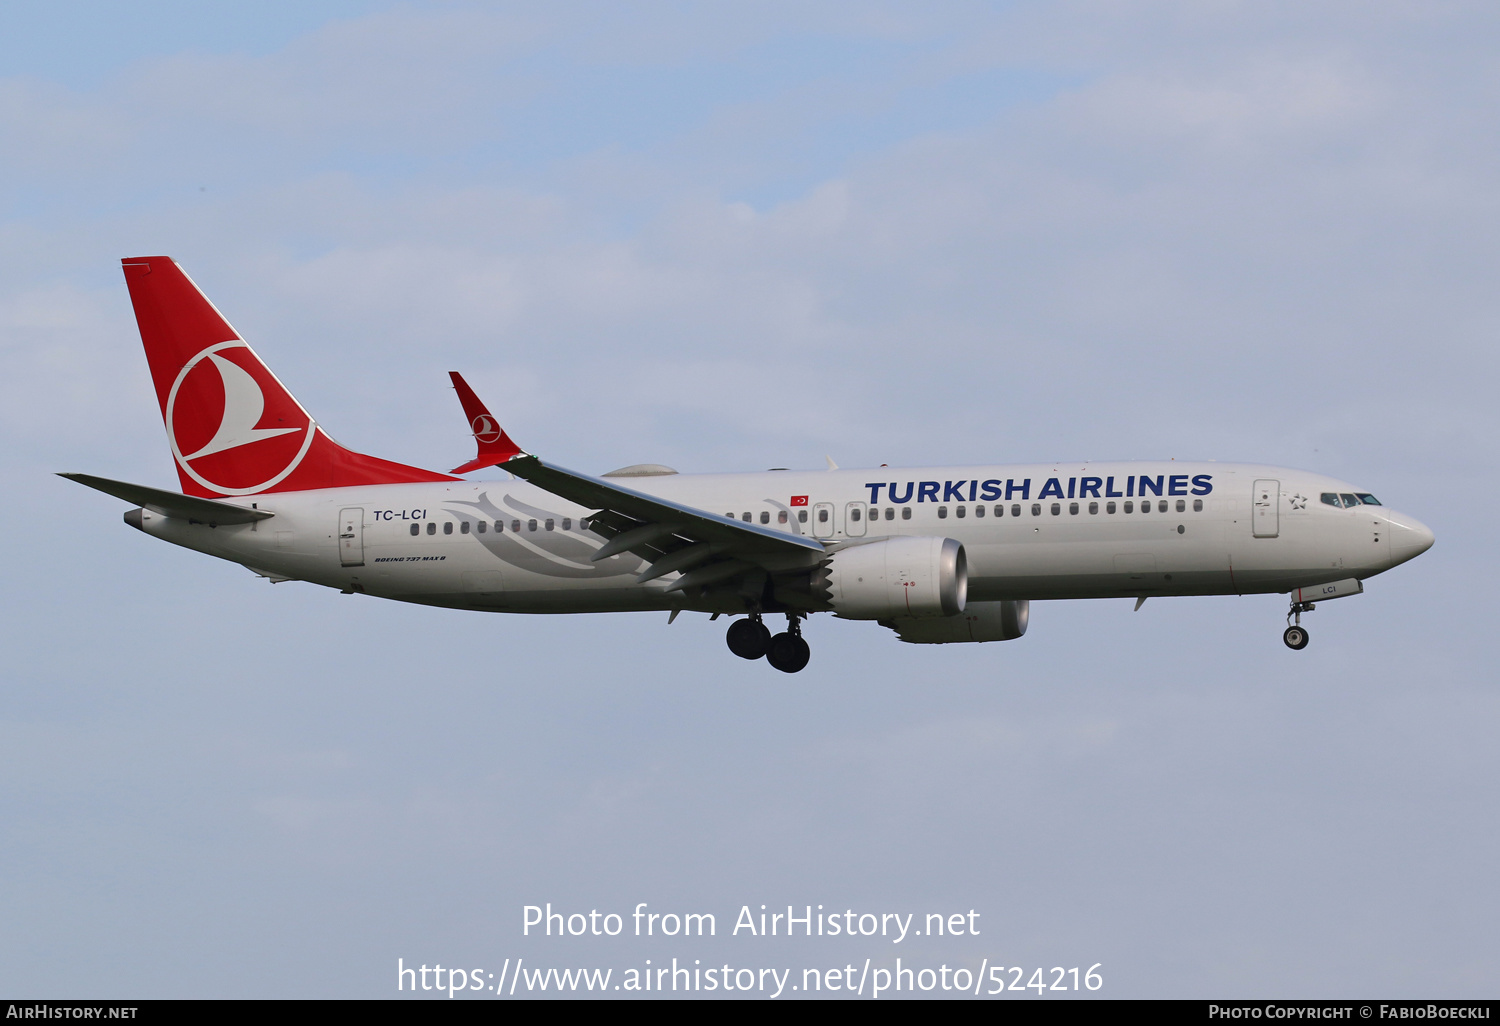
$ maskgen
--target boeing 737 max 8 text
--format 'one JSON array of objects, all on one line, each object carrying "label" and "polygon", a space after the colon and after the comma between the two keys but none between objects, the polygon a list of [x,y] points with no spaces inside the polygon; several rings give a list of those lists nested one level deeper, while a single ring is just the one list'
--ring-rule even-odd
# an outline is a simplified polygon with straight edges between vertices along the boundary
[{"label": "boeing 737 max 8 text", "polygon": [[[239,563],[274,581],[302,580],[352,593],[473,610],[538,613],[687,609],[732,617],[727,641],[734,654],[796,673],[810,658],[800,625],[814,611],[875,622],[915,644],[1019,639],[1026,631],[1031,599],[1179,596],[1280,592],[1291,596],[1284,642],[1296,650],[1308,643],[1299,618],[1317,602],[1361,593],[1363,581],[1420,554],[1434,543],[1431,531],[1356,486],[1297,469],[1211,462],[1058,463],[687,475],[656,465],[635,465],[596,478],[548,463],[517,446],[458,374],[452,376],[478,447],[477,457],[446,475],[351,452],[331,440],[170,257],[140,257],[122,261],[182,492],[76,474],[63,475],[137,505],[124,520],[151,536]],[[453,475],[493,467],[507,471],[509,479],[472,481]],[[762,618],[784,614],[787,628],[773,637]]]}]

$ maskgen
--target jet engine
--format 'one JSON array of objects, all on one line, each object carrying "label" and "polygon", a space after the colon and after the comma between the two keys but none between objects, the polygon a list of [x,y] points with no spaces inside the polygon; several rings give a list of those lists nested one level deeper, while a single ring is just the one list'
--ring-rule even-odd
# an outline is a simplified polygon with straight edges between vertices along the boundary
[{"label": "jet engine", "polygon": [[896,630],[901,641],[910,643],[929,644],[1001,641],[1017,639],[1026,633],[1029,617],[1029,600],[1008,600],[969,603],[961,614],[942,618],[916,618],[898,617],[882,621],[882,625]]},{"label": "jet engine", "polygon": [[836,550],[817,572],[829,606],[840,617],[859,620],[880,620],[894,617],[915,618],[954,616],[964,610],[967,596],[967,566],[963,545],[954,539],[935,537],[897,537]]}]

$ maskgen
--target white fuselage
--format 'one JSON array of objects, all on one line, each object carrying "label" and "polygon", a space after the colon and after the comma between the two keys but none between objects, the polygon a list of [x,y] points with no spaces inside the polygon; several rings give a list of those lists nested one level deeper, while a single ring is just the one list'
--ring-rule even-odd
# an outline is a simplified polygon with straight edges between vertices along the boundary
[{"label": "white fuselage", "polygon": [[[1256,465],[1167,461],[1099,464],[1060,464],[651,476],[620,479],[631,489],[725,516],[819,539],[832,549],[895,536],[941,536],[961,541],[968,557],[968,601],[1284,592],[1338,579],[1371,577],[1421,553],[1433,538],[1422,524],[1380,505],[1337,507],[1319,501],[1322,493],[1355,494],[1348,484],[1304,471]],[[644,561],[628,552],[591,563],[603,540],[582,526],[590,512],[525,482],[516,479],[374,486],[267,494],[234,501],[274,512],[274,517],[251,524],[211,526],[146,513],[141,529],[165,540],[243,564],[270,577],[301,580],[392,599],[461,608],[534,613],[689,608],[743,612],[730,598],[694,600],[666,590],[676,573],[637,585]]]}]

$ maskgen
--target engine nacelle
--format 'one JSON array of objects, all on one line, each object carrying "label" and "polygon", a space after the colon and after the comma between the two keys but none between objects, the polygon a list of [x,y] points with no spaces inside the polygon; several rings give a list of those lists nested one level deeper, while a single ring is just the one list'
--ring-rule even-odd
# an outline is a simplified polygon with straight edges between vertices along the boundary
[{"label": "engine nacelle", "polygon": [[901,641],[922,644],[963,643],[1013,640],[1025,635],[1029,618],[1029,600],[1024,600],[969,603],[961,614],[937,619],[930,618],[922,619],[899,617],[883,621],[883,625],[896,630]]},{"label": "engine nacelle", "polygon": [[967,566],[963,545],[954,539],[935,537],[897,537],[834,551],[820,572],[830,607],[842,618],[872,620],[953,616],[964,611],[967,594]]}]

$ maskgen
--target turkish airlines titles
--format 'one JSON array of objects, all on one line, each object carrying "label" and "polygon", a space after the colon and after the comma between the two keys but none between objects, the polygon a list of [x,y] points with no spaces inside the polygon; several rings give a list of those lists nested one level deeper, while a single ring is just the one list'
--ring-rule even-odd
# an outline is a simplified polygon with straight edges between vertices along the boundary
[{"label": "turkish airlines titles", "polygon": [[[1118,489],[1115,477],[1069,477],[1064,491],[1062,478],[1047,478],[1036,498],[1124,498],[1138,495],[1201,496],[1210,494],[1213,488],[1211,474],[1193,475],[1131,475],[1125,478],[1123,491]],[[867,483],[863,486],[870,489],[870,504],[880,504],[882,490],[886,490],[886,501],[895,504],[915,502],[965,502],[1007,500],[1017,497],[1028,501],[1031,497],[1032,478],[1020,480],[1010,479],[904,482],[904,491],[898,494],[898,483]]]}]

